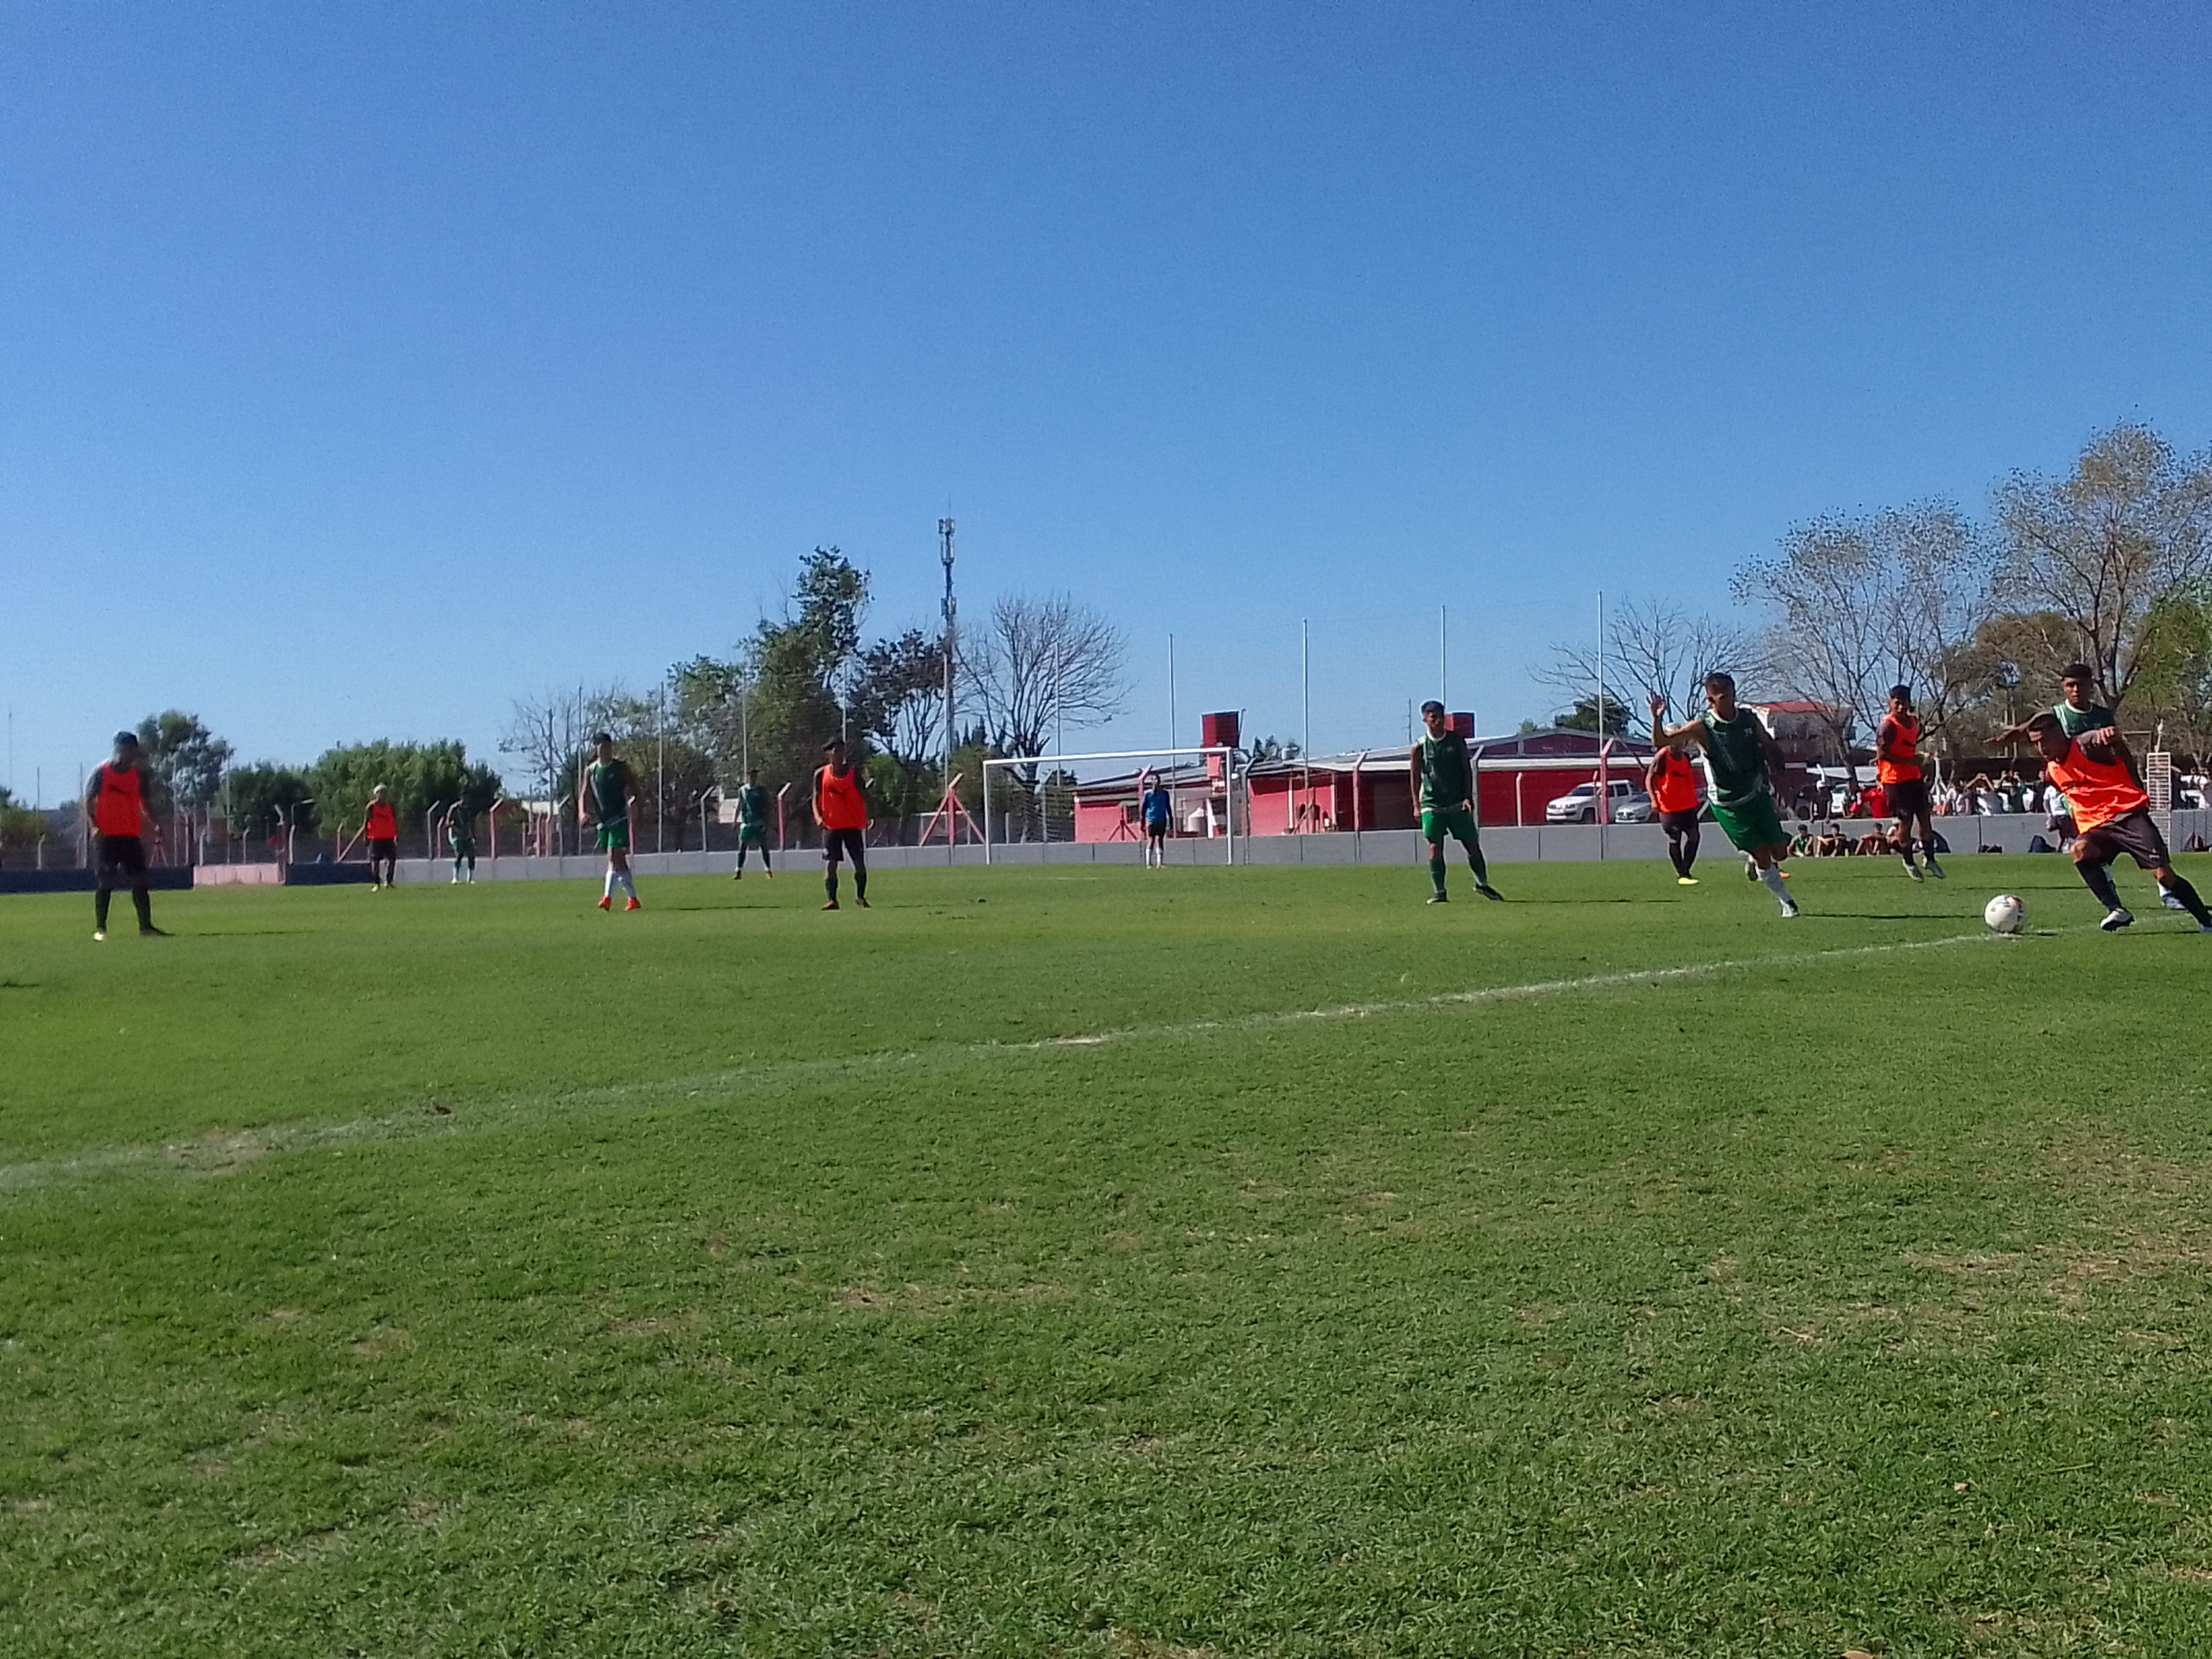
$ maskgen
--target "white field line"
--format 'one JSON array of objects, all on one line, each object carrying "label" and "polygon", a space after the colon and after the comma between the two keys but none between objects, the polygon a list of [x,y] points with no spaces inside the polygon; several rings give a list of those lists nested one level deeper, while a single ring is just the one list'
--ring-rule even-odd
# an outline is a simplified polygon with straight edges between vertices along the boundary
[{"label": "white field line", "polygon": [[590,1106],[731,1093],[906,1066],[935,1068],[988,1059],[1147,1042],[1183,1041],[1322,1023],[1419,1014],[1499,1003],[1533,1000],[1989,943],[1998,936],[1977,932],[1935,939],[1708,961],[1297,1010],[1262,1011],[1222,1018],[1017,1042],[949,1043],[923,1048],[774,1062],[685,1077],[521,1096],[437,1112],[427,1108],[336,1123],[275,1125],[149,1146],[104,1146],[0,1168],[0,1194],[44,1188],[122,1170],[220,1172],[277,1153],[316,1152],[353,1145],[458,1132],[465,1123],[498,1122],[526,1106]]}]

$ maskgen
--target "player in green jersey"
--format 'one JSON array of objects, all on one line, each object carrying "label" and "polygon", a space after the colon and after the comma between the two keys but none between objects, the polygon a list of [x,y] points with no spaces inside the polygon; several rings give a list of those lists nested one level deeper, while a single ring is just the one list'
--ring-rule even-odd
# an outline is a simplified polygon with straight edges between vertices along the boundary
[{"label": "player in green jersey", "polygon": [[769,842],[765,830],[769,798],[759,784],[757,768],[747,770],[745,785],[738,792],[738,842],[734,879],[742,879],[748,845],[758,848],[764,876],[772,879]]},{"label": "player in green jersey", "polygon": [[630,768],[615,755],[613,738],[604,731],[594,737],[594,759],[579,780],[577,806],[580,824],[595,827],[597,845],[607,854],[607,868],[599,908],[611,909],[613,894],[618,885],[626,895],[625,911],[641,908],[629,865],[629,852],[632,844],[636,795]]},{"label": "player in green jersey", "polygon": [[1474,767],[1464,737],[1449,728],[1443,705],[1432,699],[1423,705],[1422,714],[1427,734],[1408,750],[1412,785],[1419,811],[1422,833],[1429,846],[1429,869],[1434,890],[1429,903],[1447,902],[1444,841],[1448,835],[1457,839],[1465,848],[1477,893],[1493,901],[1504,896],[1488,884],[1474,807]]},{"label": "player in green jersey", "polygon": [[1670,729],[1664,726],[1665,700],[1655,696],[1650,700],[1654,744],[1660,748],[1683,743],[1695,744],[1704,751],[1711,783],[1709,804],[1716,821],[1733,844],[1751,859],[1756,878],[1778,898],[1784,919],[1799,915],[1778,864],[1787,853],[1790,840],[1780,822],[1772,784],[1785,763],[1778,745],[1755,714],[1738,704],[1732,676],[1716,671],[1704,681],[1709,709],[1698,719]]},{"label": "player in green jersey", "polygon": [[447,834],[453,860],[452,884],[473,884],[476,862],[476,848],[473,832],[473,816],[464,805],[457,805],[447,812]]}]

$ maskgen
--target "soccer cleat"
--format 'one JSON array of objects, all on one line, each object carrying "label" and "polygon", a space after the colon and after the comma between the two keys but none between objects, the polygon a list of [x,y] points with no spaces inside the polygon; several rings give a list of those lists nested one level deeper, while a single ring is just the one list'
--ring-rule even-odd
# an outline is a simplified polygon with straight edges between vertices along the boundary
[{"label": "soccer cleat", "polygon": [[604,896],[598,902],[598,907],[604,911],[611,911],[612,904],[611,896]]},{"label": "soccer cleat", "polygon": [[641,907],[641,902],[634,895],[628,898],[624,907],[625,912],[633,912],[640,910]]},{"label": "soccer cleat", "polygon": [[1678,876],[1678,886],[1692,886],[1698,884],[1698,878],[1686,875]]},{"label": "soccer cleat", "polygon": [[871,908],[869,902],[864,896],[856,896],[855,903],[858,908]]},{"label": "soccer cleat", "polygon": [[2187,907],[2177,894],[2170,889],[2160,888],[2160,901],[2163,908],[2173,910],[2185,910]]},{"label": "soccer cleat", "polygon": [[1781,905],[1780,915],[1783,919],[1795,919],[1800,915],[1799,907],[1793,902],[1785,902]]},{"label": "soccer cleat", "polygon": [[93,936],[95,942],[105,942],[106,936],[105,928],[96,929]]},{"label": "soccer cleat", "polygon": [[2130,926],[2135,918],[2124,907],[2114,907],[2098,924],[2101,931],[2116,932]]},{"label": "soccer cleat", "polygon": [[450,884],[460,884],[461,878],[458,876],[453,876],[451,879]]},{"label": "soccer cleat", "polygon": [[1937,880],[1946,879],[1946,874],[1932,855],[1927,860],[1925,867],[1929,874]]},{"label": "soccer cleat", "polygon": [[149,924],[140,927],[138,931],[141,937],[160,937],[164,938],[172,936],[166,931]]},{"label": "soccer cleat", "polygon": [[742,880],[744,872],[741,869],[733,873],[732,880]]},{"label": "soccer cleat", "polygon": [[1490,901],[1503,902],[1505,896],[1484,882],[1477,882],[1474,886],[1475,892]]},{"label": "soccer cleat", "polygon": [[1925,878],[1919,866],[1916,864],[1908,864],[1905,867],[1910,878],[1916,883],[1923,883]]},{"label": "soccer cleat", "polygon": [[1747,855],[1744,865],[1746,879],[1755,883],[1759,878],[1758,865],[1754,860]]},{"label": "soccer cleat", "polygon": [[833,911],[840,909],[841,906],[838,900],[832,898],[827,901],[822,908],[824,911]]},{"label": "soccer cleat", "polygon": [[1438,892],[1431,895],[1425,902],[1431,904],[1443,904],[1448,902],[1448,894]]}]

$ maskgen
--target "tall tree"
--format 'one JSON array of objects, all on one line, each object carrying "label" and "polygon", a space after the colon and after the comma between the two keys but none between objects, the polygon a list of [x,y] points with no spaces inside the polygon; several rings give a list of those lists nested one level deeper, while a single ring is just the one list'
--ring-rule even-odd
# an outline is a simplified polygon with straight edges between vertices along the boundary
[{"label": "tall tree", "polygon": [[[1704,676],[1717,669],[1744,676],[1753,666],[1756,639],[1749,629],[1705,613],[1692,613],[1664,599],[1633,598],[1607,611],[1604,668],[1608,706],[1618,699],[1639,710],[1656,695],[1686,718],[1703,708],[1701,691]],[[1577,729],[1595,729],[1595,685],[1600,665],[1591,641],[1554,644],[1549,662],[1534,670],[1534,678],[1568,696],[1588,718]],[[1608,726],[1614,712],[1607,707]]]},{"label": "tall tree", "polygon": [[148,772],[155,787],[149,792],[149,805],[158,816],[178,805],[195,812],[214,799],[222,788],[224,771],[234,753],[230,744],[215,735],[197,714],[173,708],[147,716],[136,728]]},{"label": "tall tree", "polygon": [[280,822],[292,822],[304,832],[312,832],[318,823],[313,803],[314,784],[304,772],[276,763],[262,762],[230,769],[224,782],[224,809],[234,836],[250,839],[270,836]]},{"label": "tall tree", "polygon": [[1996,587],[1998,599],[2016,609],[2056,612],[2073,630],[2075,654],[2097,668],[2115,708],[2125,702],[2138,674],[2156,648],[2160,602],[2212,570],[2212,449],[2185,458],[2154,429],[2123,422],[2092,438],[2069,475],[2060,479],[2016,472],[1997,487],[1995,507],[2004,544]]},{"label": "tall tree", "polygon": [[501,778],[490,767],[468,761],[464,744],[458,741],[418,744],[381,741],[331,748],[318,758],[309,771],[319,816],[323,823],[350,831],[360,827],[373,788],[384,785],[404,836],[423,822],[431,809],[461,802],[471,814],[481,814],[504,792]]},{"label": "tall tree", "polygon": [[1007,755],[1028,757],[1042,754],[1048,738],[1064,724],[1084,727],[1104,722],[1124,708],[1128,690],[1127,638],[1105,617],[1064,594],[1039,597],[1015,594],[996,600],[983,626],[970,635],[964,658],[968,680],[976,690],[994,740]]}]

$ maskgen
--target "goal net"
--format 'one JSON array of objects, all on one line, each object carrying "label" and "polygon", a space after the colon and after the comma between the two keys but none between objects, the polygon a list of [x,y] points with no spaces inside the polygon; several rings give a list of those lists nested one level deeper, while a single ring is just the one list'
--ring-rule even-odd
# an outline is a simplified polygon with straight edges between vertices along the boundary
[{"label": "goal net", "polygon": [[1223,863],[1236,862],[1236,839],[1248,816],[1236,751],[1225,745],[989,758],[983,763],[983,836],[987,863],[993,862],[993,845],[1143,842],[1140,799],[1150,781],[1156,779],[1170,794],[1170,839],[1219,840]]}]

